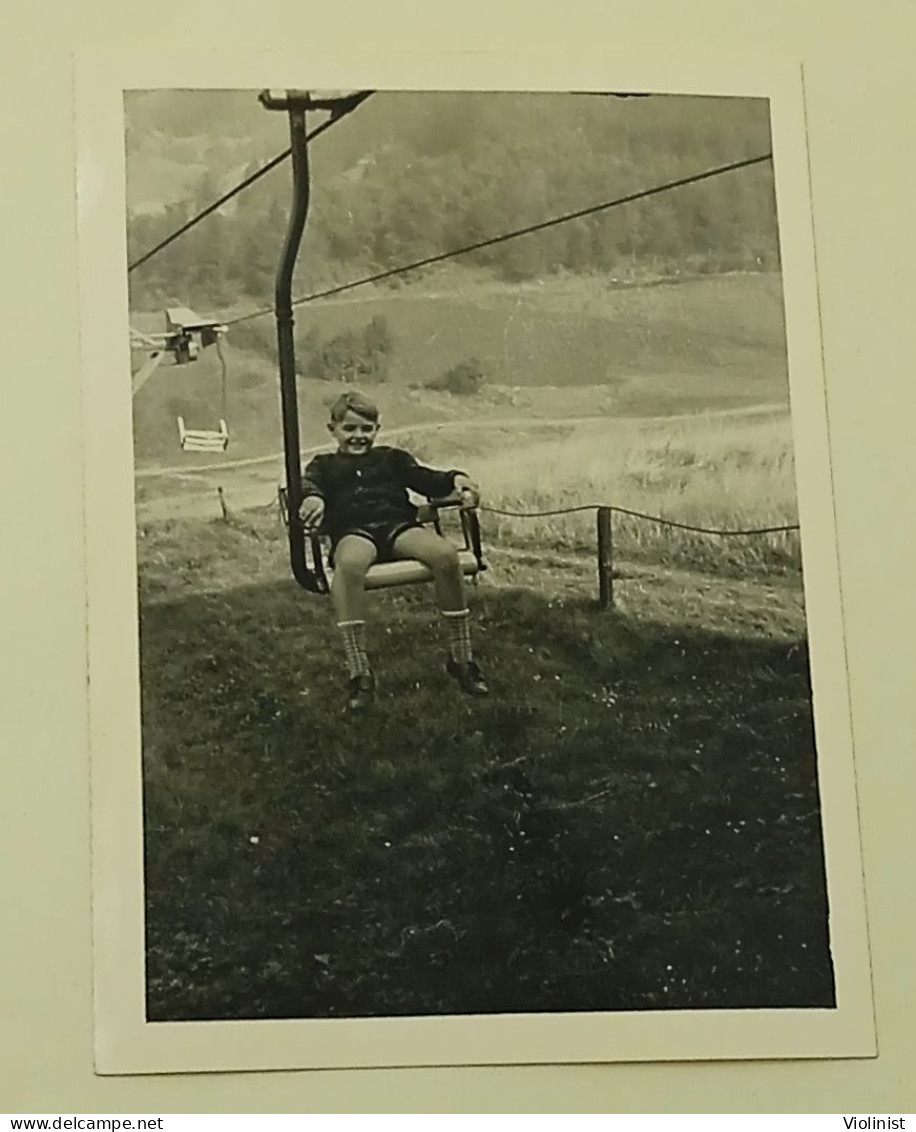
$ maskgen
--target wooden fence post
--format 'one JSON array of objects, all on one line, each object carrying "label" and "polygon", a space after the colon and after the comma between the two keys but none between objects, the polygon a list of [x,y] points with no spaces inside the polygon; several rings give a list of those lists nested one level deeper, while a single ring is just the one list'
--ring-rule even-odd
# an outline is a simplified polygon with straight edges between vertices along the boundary
[{"label": "wooden fence post", "polygon": [[229,517],[229,513],[225,498],[224,492],[222,486],[218,486],[217,491],[222,514],[223,521],[228,521]]},{"label": "wooden fence post", "polygon": [[599,605],[600,609],[605,610],[613,607],[613,580],[612,573],[613,569],[612,552],[612,512],[610,507],[597,507],[597,545],[598,563]]}]

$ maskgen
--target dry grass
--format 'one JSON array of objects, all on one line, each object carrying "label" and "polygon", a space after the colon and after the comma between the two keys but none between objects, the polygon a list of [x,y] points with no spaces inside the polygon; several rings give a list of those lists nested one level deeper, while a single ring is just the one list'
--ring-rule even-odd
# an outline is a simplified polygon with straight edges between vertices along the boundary
[{"label": "dry grass", "polygon": [[[772,414],[755,417],[701,417],[654,424],[616,420],[533,434],[529,429],[472,435],[400,437],[399,442],[434,463],[467,466],[483,488],[485,506],[507,511],[535,512],[602,504],[628,509],[689,525],[720,530],[753,529],[797,524],[797,507],[792,439],[788,415]],[[614,519],[615,554],[622,559],[724,570],[796,570],[801,567],[796,533],[728,538],[685,531],[617,513]],[[594,511],[537,518],[517,518],[488,513],[483,517],[490,542],[580,550],[594,548]]]}]

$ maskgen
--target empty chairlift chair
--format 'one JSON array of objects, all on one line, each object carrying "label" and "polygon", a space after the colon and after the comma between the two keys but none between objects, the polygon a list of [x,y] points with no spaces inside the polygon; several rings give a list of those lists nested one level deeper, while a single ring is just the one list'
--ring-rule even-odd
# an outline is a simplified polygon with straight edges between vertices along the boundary
[{"label": "empty chairlift chair", "polygon": [[180,445],[183,451],[208,452],[224,451],[228,448],[229,436],[226,421],[221,418],[218,430],[196,430],[186,428],[184,418],[180,416],[177,419]]},{"label": "empty chairlift chair", "polygon": [[222,391],[223,415],[219,420],[219,429],[188,429],[182,416],[177,418],[180,445],[183,451],[196,452],[217,452],[226,450],[229,442],[229,434],[225,416],[226,392],[226,366],[220,347],[220,338],[226,328],[215,320],[201,318],[185,306],[166,309],[166,342],[178,365],[186,365],[196,361],[202,349],[216,344],[222,369]]}]

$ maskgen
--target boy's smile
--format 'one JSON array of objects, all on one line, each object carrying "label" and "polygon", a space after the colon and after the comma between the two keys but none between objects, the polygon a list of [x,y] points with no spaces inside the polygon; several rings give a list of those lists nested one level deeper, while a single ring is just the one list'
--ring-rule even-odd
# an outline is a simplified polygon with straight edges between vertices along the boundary
[{"label": "boy's smile", "polygon": [[337,441],[339,451],[351,455],[363,455],[371,449],[379,429],[379,424],[368,420],[349,409],[341,421],[329,424],[329,429]]}]

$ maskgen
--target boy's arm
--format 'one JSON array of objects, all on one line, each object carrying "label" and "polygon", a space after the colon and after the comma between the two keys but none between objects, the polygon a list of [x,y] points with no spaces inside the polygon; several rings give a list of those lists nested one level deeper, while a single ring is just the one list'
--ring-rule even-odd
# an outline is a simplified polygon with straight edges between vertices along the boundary
[{"label": "boy's arm", "polygon": [[299,510],[299,516],[307,530],[317,530],[324,516],[325,508],[325,488],[322,462],[319,457],[314,457],[305,468],[302,479],[302,489],[303,495]]},{"label": "boy's arm", "polygon": [[302,477],[302,497],[315,496],[324,499],[325,495],[325,480],[323,462],[320,455],[314,457],[304,469]]},{"label": "boy's arm", "polygon": [[403,479],[405,486],[429,499],[446,497],[457,491],[471,491],[476,498],[476,488],[468,476],[463,471],[456,469],[445,471],[435,469],[421,464],[407,452],[399,451]]}]

